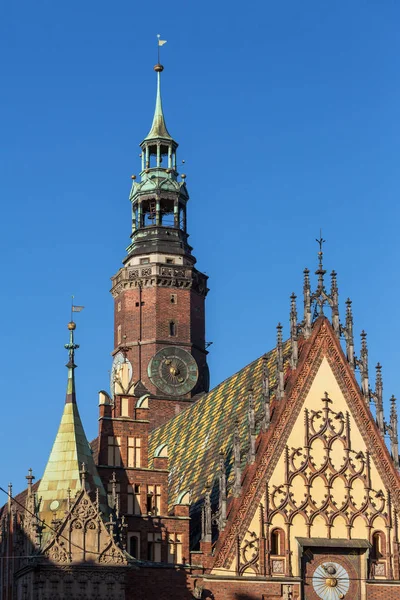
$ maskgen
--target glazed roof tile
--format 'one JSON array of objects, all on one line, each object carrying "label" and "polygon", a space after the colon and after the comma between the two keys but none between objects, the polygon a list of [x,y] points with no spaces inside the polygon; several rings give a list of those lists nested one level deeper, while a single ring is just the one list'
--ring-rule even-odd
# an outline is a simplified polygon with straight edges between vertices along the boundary
[{"label": "glazed roof tile", "polygon": [[[261,427],[263,379],[263,355],[221,383],[167,423],[151,432],[149,442],[149,456],[153,456],[156,448],[161,444],[168,444],[169,468],[169,502],[171,507],[175,503],[180,492],[190,489],[193,509],[196,510],[196,505],[204,496],[206,486],[214,483],[217,476],[220,450],[224,451],[228,482],[228,490],[233,481],[233,437],[236,418],[238,420],[243,458],[243,467],[246,460],[246,452],[249,445],[247,412],[248,408],[248,391],[252,390],[255,406],[258,433]],[[265,355],[269,371],[270,388],[274,388],[276,381],[276,348]],[[290,342],[286,341],[283,347],[285,371],[289,363]]]}]

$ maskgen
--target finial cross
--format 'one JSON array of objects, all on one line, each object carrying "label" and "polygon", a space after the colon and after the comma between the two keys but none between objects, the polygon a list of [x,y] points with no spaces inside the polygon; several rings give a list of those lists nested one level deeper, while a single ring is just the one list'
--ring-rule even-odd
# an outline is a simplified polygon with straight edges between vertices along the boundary
[{"label": "finial cross", "polygon": [[323,244],[327,241],[322,238],[322,231],[320,228],[320,237],[318,240],[316,237],[316,242],[318,243],[319,247],[319,251],[322,252],[323,250]]}]

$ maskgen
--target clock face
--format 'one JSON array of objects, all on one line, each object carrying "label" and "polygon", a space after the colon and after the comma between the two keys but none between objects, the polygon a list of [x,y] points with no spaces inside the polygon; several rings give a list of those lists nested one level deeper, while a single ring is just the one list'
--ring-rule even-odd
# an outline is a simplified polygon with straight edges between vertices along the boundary
[{"label": "clock face", "polygon": [[322,600],[340,600],[345,598],[350,586],[350,580],[349,575],[343,566],[335,562],[328,562],[324,564],[321,564],[315,569],[312,580],[312,584],[315,592]]},{"label": "clock face", "polygon": [[111,396],[114,400],[115,391],[114,393],[115,388],[115,384],[116,380],[120,378],[122,366],[124,364],[126,364],[128,368],[128,381],[131,381],[133,371],[132,366],[129,360],[125,358],[122,352],[119,352],[114,356],[110,376],[110,388]]},{"label": "clock face", "polygon": [[169,346],[159,351],[151,360],[148,367],[148,375],[153,384],[161,391],[168,395],[175,396],[183,395],[191,391],[197,383],[198,377],[198,367],[196,361],[190,353],[179,347]]}]

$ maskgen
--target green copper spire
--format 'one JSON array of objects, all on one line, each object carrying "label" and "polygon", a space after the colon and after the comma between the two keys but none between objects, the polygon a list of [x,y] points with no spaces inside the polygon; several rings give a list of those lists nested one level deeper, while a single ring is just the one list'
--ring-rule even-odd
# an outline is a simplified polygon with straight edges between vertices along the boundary
[{"label": "green copper spire", "polygon": [[[52,519],[55,512],[59,518],[63,516],[68,505],[68,498],[75,495],[82,487],[86,487],[93,493],[98,490],[102,504],[106,506],[106,494],[96,468],[92,453],[80,417],[76,400],[74,373],[75,368],[74,357],[75,350],[79,347],[74,341],[75,322],[71,321],[68,325],[70,336],[70,342],[64,346],[69,352],[67,389],[65,403],[61,420],[53,445],[45,471],[39,485],[38,494],[41,499],[41,517],[49,523]],[[86,466],[82,477],[82,466],[83,462]]]},{"label": "green copper spire", "polygon": [[65,403],[72,403],[76,404],[75,382],[74,373],[76,366],[74,362],[74,356],[75,350],[79,348],[79,345],[74,343],[74,331],[76,328],[76,324],[72,321],[68,323],[68,328],[70,332],[70,340],[68,344],[65,344],[65,348],[69,351],[69,360],[66,366],[68,369],[68,375],[66,396]]},{"label": "green copper spire", "polygon": [[161,73],[164,68],[161,64],[157,64],[154,68],[157,74],[157,90],[155,110],[151,129],[149,133],[146,137],[144,141],[149,140],[161,139],[172,140],[172,138],[169,133],[167,129],[163,112],[161,94]]}]

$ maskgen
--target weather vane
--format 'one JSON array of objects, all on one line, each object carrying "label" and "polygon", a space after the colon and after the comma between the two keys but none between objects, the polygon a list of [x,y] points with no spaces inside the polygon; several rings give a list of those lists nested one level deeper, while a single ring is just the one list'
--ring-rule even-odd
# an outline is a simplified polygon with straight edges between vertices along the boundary
[{"label": "weather vane", "polygon": [[158,64],[160,64],[160,47],[161,47],[168,41],[166,40],[161,40],[160,37],[161,37],[160,34],[157,34],[157,38],[158,42],[157,41],[158,57]]},{"label": "weather vane", "polygon": [[73,313],[76,312],[81,312],[84,308],[84,306],[75,305],[74,302],[74,295],[72,295],[71,298],[71,322],[73,322]]}]

